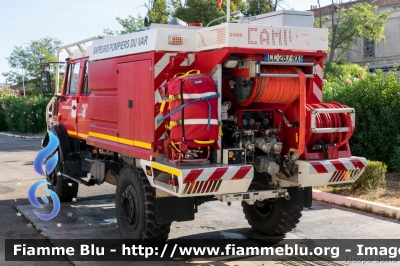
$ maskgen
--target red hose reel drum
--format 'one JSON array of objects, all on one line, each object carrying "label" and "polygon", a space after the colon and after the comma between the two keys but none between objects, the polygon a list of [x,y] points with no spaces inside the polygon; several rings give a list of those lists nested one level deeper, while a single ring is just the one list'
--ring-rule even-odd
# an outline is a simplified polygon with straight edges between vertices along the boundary
[{"label": "red hose reel drum", "polygon": [[[354,131],[355,122],[354,119],[354,109],[348,107],[336,102],[328,102],[330,103],[308,104],[306,106],[306,127],[305,142],[307,148],[313,148],[314,145],[321,141],[326,144],[335,144],[339,147],[348,142]],[[299,101],[296,101],[286,110],[285,115],[292,124],[300,121]],[[311,122],[315,119],[315,123]]]},{"label": "red hose reel drum", "polygon": [[[259,103],[274,103],[285,104],[294,102],[295,100],[299,98],[300,91],[299,88],[300,83],[299,78],[292,78],[270,77],[255,77],[254,80],[254,85],[253,89],[246,99],[242,101],[237,99],[237,103],[242,106],[247,106],[254,102]],[[272,74],[297,74],[301,71],[300,68],[292,66],[263,66],[259,69],[261,74],[267,73]]]}]

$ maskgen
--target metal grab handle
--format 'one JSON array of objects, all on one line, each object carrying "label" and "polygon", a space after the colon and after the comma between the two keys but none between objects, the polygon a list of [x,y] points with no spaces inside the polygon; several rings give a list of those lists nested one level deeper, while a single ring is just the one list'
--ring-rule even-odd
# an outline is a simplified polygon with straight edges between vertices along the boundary
[{"label": "metal grab handle", "polygon": [[[261,77],[274,77],[291,78],[297,78],[300,76],[297,74],[274,74],[262,73],[264,74],[257,73],[256,76]],[[315,74],[305,74],[305,77],[308,78],[314,78],[315,76]]]},{"label": "metal grab handle", "polygon": [[314,67],[316,65],[312,62],[290,62],[284,61],[286,62],[274,61],[260,61],[255,63],[262,65],[273,65],[290,66],[310,66]]},{"label": "metal grab handle", "polygon": [[253,77],[269,77],[290,78],[297,78],[300,76],[297,74],[279,74],[261,73],[260,70],[260,66],[262,65],[266,65],[287,66],[309,66],[313,67],[313,71],[312,74],[305,74],[306,79],[307,78],[315,78],[316,72],[315,64],[312,62],[286,62],[260,61],[252,61],[254,62],[250,62],[251,69],[250,70],[250,76]]},{"label": "metal grab handle", "polygon": [[354,129],[355,121],[355,109],[353,108],[338,108],[334,109],[315,109],[311,110],[311,132],[316,133],[324,133],[345,132],[349,132],[350,128],[349,127],[329,128],[316,128],[316,118],[317,114],[322,113],[350,113],[350,117],[352,126]]}]

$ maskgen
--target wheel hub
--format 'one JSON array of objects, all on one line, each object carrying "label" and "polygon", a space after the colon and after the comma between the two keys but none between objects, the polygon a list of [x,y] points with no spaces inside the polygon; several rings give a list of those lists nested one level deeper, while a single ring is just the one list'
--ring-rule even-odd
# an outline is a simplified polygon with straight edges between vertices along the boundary
[{"label": "wheel hub", "polygon": [[137,227],[139,221],[138,217],[140,216],[139,213],[139,209],[137,205],[137,195],[135,189],[130,185],[125,188],[125,189],[121,196],[120,204],[121,206],[121,210],[122,216],[126,224],[129,228],[131,231],[135,231]]},{"label": "wheel hub", "polygon": [[262,204],[254,204],[253,207],[256,214],[260,217],[267,217],[271,213],[273,206],[273,202],[270,202],[265,200],[265,201],[262,202]]}]

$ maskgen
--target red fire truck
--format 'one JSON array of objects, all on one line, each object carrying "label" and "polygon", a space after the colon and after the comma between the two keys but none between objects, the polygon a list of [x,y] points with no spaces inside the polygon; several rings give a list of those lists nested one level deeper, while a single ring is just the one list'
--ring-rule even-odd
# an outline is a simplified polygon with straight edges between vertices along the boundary
[{"label": "red fire truck", "polygon": [[[116,214],[122,238],[149,239],[167,239],[171,222],[193,220],[199,204],[214,200],[229,203],[241,200],[245,217],[253,229],[268,235],[278,235],[291,231],[299,221],[303,207],[311,207],[313,186],[355,182],[365,169],[367,159],[352,156],[348,142],[355,128],[355,110],[335,102],[322,103],[322,69],[329,36],[326,29],[279,25],[260,24],[256,21],[247,20],[240,23],[228,23],[206,28],[189,26],[152,24],[149,29],[125,35],[94,37],[58,48],[58,57],[63,51],[68,53],[62,86],[59,90],[59,66],[56,71],[56,92],[46,109],[48,129],[59,138],[59,163],[47,179],[62,201],[68,201],[77,196],[78,184],[97,185],[107,182],[116,186]],[[43,92],[49,92],[49,72],[42,72]],[[46,136],[42,145],[47,146],[50,136]]]}]

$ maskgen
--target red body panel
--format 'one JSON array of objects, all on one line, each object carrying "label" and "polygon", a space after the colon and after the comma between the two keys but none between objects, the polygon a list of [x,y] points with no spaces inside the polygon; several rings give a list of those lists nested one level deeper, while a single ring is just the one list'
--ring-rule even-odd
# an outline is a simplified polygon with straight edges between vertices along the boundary
[{"label": "red body panel", "polygon": [[[151,143],[154,138],[154,81],[152,64],[154,53],[148,53],[148,54],[105,60],[91,62],[89,74],[89,81],[91,93],[89,98],[90,112],[89,138],[87,139],[89,144],[118,152],[140,158],[149,159]],[[113,143],[117,144],[113,147]],[[100,74],[102,77],[98,78]]]}]

